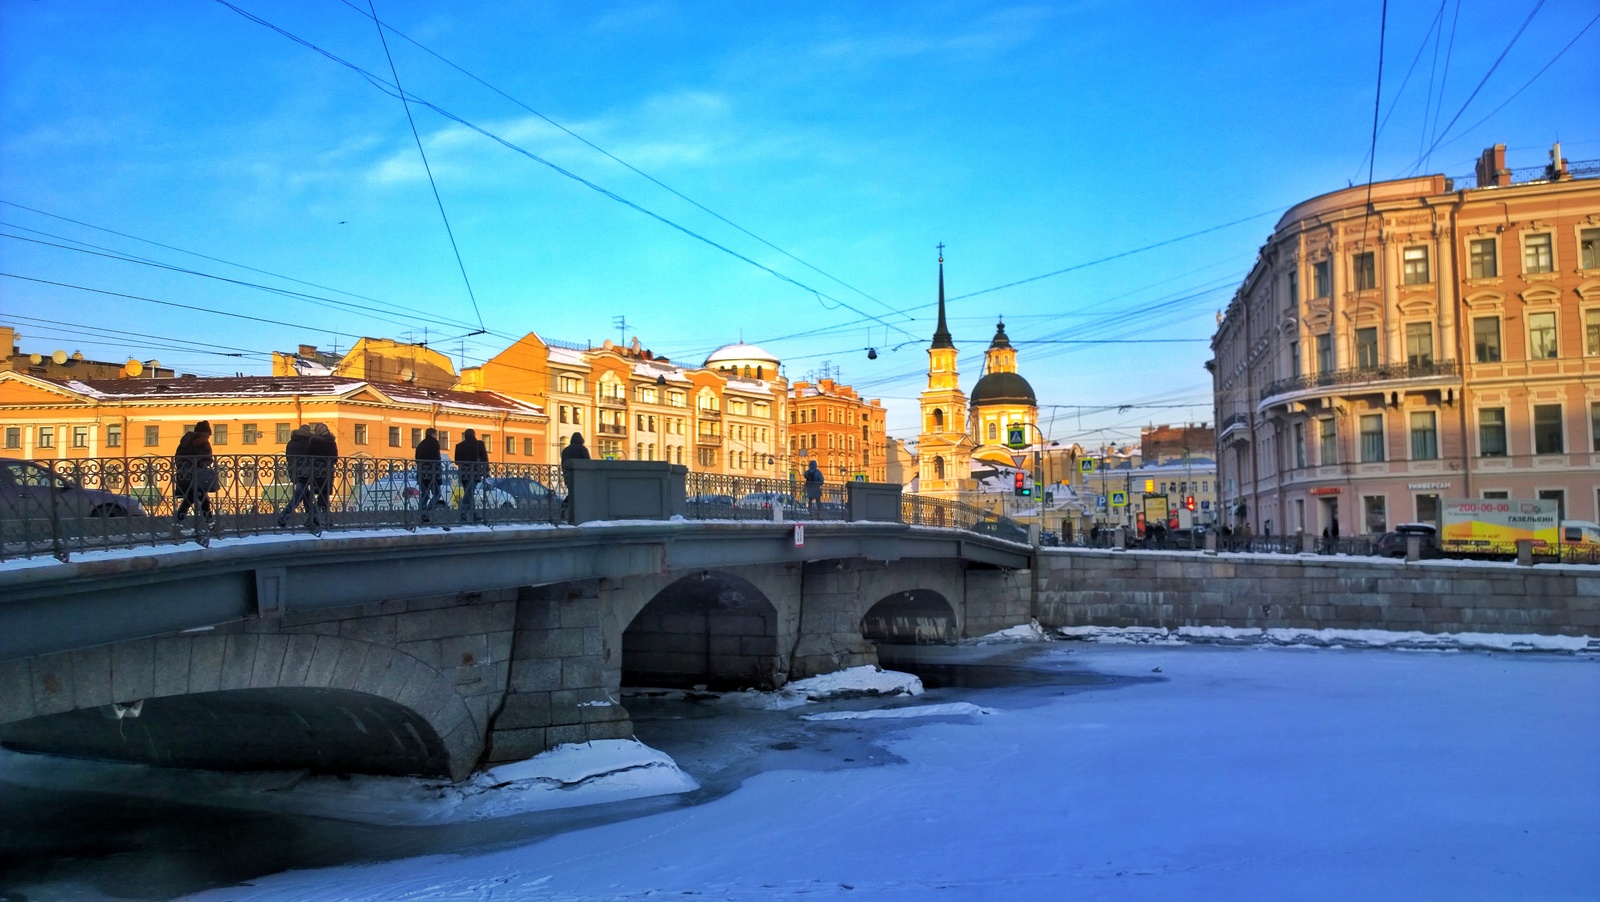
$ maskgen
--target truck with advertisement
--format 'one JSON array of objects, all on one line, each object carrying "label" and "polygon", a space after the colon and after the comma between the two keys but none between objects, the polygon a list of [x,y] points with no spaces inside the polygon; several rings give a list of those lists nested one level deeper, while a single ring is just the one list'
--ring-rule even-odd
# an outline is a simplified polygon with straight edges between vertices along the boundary
[{"label": "truck with advertisement", "polygon": [[1558,502],[1551,500],[1481,499],[1464,499],[1443,502],[1440,547],[1447,553],[1474,555],[1502,555],[1515,554],[1518,540],[1531,539],[1535,551],[1543,551],[1560,542]]}]

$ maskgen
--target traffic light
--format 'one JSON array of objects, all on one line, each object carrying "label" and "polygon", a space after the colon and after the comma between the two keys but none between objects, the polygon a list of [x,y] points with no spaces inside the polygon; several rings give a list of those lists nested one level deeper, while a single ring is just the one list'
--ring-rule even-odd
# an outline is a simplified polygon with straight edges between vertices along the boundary
[{"label": "traffic light", "polygon": [[1188,495],[1185,499],[1185,507],[1190,511],[1195,511],[1195,500],[1193,495]]},{"label": "traffic light", "polygon": [[1025,475],[1021,472],[1014,473],[1014,494],[1017,496],[1022,496],[1026,494],[1025,483]]}]

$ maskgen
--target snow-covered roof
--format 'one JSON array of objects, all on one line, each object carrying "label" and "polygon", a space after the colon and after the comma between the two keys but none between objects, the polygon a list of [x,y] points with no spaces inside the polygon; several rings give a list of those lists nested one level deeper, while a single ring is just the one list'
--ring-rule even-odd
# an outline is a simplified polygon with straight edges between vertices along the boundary
[{"label": "snow-covered roof", "polygon": [[302,396],[345,396],[367,387],[399,403],[440,404],[459,409],[473,409],[532,414],[544,413],[542,407],[488,391],[473,392],[433,389],[405,383],[377,383],[350,378],[326,376],[247,376],[168,379],[48,380],[70,391],[101,401],[121,401],[160,399],[173,400],[275,398]]},{"label": "snow-covered roof", "polygon": [[769,363],[776,367],[780,361],[776,356],[758,346],[744,343],[732,343],[721,347],[712,352],[705,360],[705,367],[715,369],[717,364],[745,363]]}]

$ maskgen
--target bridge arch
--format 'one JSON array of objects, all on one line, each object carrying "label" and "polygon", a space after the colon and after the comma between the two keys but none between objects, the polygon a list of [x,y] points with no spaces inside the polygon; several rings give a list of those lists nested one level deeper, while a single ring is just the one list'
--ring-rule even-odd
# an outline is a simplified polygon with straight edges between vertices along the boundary
[{"label": "bridge arch", "polygon": [[867,610],[861,621],[862,637],[875,644],[916,645],[951,643],[960,637],[955,606],[939,592],[928,590],[908,590],[894,593],[880,599]]},{"label": "bridge arch", "polygon": [[621,633],[621,674],[623,685],[681,687],[703,685],[711,689],[774,688],[786,672],[786,656],[780,654],[780,633],[784,631],[778,605],[757,585],[743,576],[725,571],[704,570],[679,577],[660,587],[632,617]]},{"label": "bridge arch", "polygon": [[141,762],[154,765],[224,769],[285,769],[466,778],[482,753],[482,731],[450,679],[412,655],[388,646],[329,635],[240,634],[208,634],[135,641],[63,655],[29,658],[35,715],[0,724],[0,745],[13,750]]}]

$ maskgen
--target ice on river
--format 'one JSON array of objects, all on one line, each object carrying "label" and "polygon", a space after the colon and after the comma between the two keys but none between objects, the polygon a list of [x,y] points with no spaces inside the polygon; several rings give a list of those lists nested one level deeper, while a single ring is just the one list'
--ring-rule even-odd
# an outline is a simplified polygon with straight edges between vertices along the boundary
[{"label": "ice on river", "polygon": [[284,873],[194,897],[205,900],[640,899],[699,894],[721,899],[856,898],[1048,899],[1065,898],[1590,898],[1600,879],[1600,659],[1595,655],[1283,648],[1257,646],[1050,643],[1034,662],[1103,677],[1101,685],[1047,683],[990,690],[936,690],[923,699],[885,699],[882,709],[963,701],[993,709],[985,716],[814,722],[816,730],[864,731],[889,752],[884,766],[813,770],[767,770],[714,799],[468,856],[427,856],[356,867]]}]

